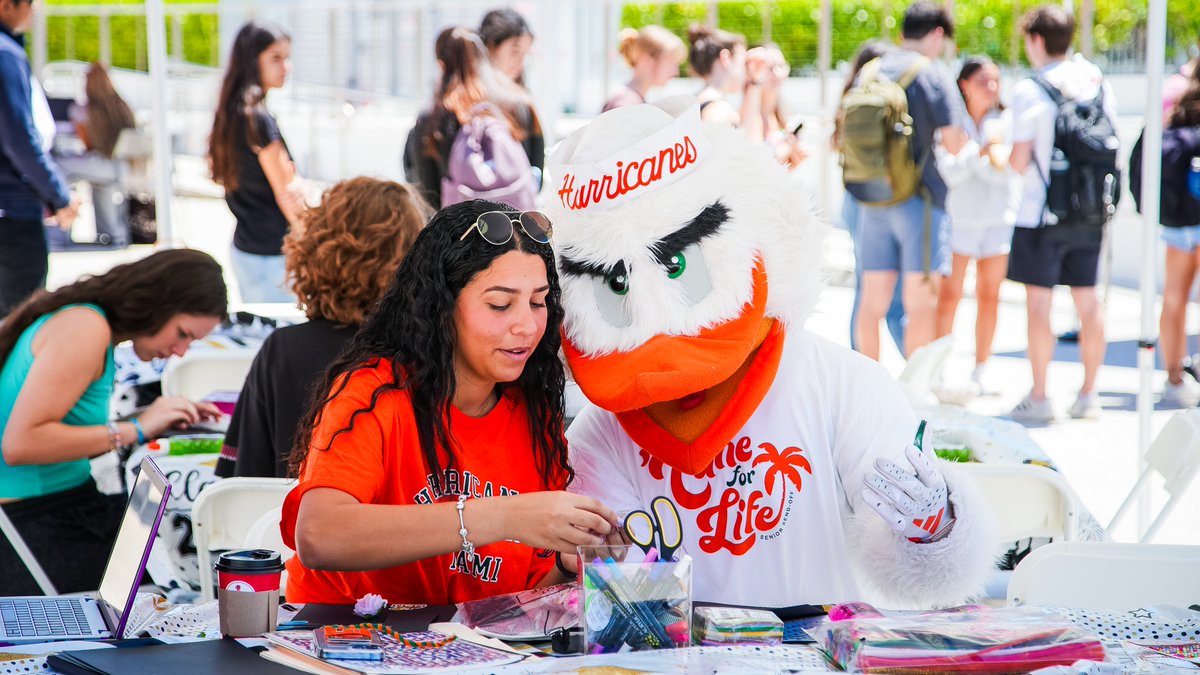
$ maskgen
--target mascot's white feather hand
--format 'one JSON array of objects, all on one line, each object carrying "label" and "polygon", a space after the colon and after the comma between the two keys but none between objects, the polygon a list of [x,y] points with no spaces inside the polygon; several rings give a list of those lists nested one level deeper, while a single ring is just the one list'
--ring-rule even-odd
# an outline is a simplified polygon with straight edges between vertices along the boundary
[{"label": "mascot's white feather hand", "polygon": [[914,542],[923,542],[942,538],[952,527],[954,518],[950,509],[946,482],[931,457],[932,453],[924,451],[913,445],[908,445],[905,450],[906,457],[916,471],[915,475],[889,459],[877,458],[874,464],[875,471],[864,476],[865,487],[862,492],[863,499],[894,531]]}]

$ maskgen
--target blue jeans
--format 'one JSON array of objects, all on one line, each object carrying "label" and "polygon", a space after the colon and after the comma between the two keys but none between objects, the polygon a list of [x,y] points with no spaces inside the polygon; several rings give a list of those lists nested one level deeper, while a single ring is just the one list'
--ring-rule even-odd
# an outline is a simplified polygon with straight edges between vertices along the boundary
[{"label": "blue jeans", "polygon": [[243,303],[293,303],[296,299],[285,286],[285,270],[284,255],[267,256],[248,253],[232,247],[232,263]]},{"label": "blue jeans", "polygon": [[[853,304],[850,322],[850,340],[852,349],[857,349],[856,329],[857,325],[857,313],[860,302],[860,293],[862,278],[862,268],[858,234],[860,227],[861,205],[849,192],[845,192],[842,210],[842,220],[854,243],[855,263],[855,283]],[[905,318],[902,300],[902,274],[897,279],[893,299],[885,318],[888,330],[900,352],[904,355],[904,328]]]}]

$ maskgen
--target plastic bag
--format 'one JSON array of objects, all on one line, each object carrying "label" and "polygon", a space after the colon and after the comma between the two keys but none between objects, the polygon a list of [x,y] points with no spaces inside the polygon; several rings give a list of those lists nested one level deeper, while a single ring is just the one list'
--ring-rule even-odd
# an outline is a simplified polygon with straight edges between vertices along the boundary
[{"label": "plastic bag", "polygon": [[1050,612],[1031,607],[1015,607],[961,612],[933,613],[901,617],[878,617],[825,622],[815,631],[818,642],[833,661],[849,672],[882,673],[1026,673],[1040,668],[1071,664],[1079,660],[1104,661],[1104,647],[1099,638]]},{"label": "plastic bag", "polygon": [[579,605],[578,588],[573,582],[482,599],[459,604],[455,620],[465,624],[485,635],[506,640],[529,640],[548,639],[551,632],[558,628],[572,628],[578,626]]}]

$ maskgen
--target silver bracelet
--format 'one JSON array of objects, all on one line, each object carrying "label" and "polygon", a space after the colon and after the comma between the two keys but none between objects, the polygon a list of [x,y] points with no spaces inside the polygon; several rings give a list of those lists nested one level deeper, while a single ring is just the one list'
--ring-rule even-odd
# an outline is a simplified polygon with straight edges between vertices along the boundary
[{"label": "silver bracelet", "polygon": [[469,495],[459,495],[456,506],[460,527],[458,532],[462,539],[462,543],[461,548],[465,555],[465,568],[469,569],[473,561],[473,555],[475,550],[475,546],[468,538],[468,532],[465,524],[463,515],[465,503]]}]

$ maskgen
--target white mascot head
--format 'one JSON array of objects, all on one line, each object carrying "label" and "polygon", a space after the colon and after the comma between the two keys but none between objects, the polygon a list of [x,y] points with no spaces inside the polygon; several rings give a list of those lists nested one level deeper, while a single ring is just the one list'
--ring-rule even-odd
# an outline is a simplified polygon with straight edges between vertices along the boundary
[{"label": "white mascot head", "polygon": [[698,103],[692,96],[678,96],[647,104],[619,108],[603,114],[564,140],[549,162],[551,189],[548,201],[565,307],[564,350],[576,381],[592,403],[618,414],[646,413],[681,444],[676,452],[662,451],[661,459],[675,466],[704,466],[725,443],[705,436],[714,426],[728,427],[739,421],[722,419],[721,405],[703,406],[705,397],[730,398],[742,378],[775,376],[750,367],[766,337],[789,326],[800,327],[817,300],[820,286],[824,227],[785,170],[762,144],[753,144],[739,130],[723,125],[701,123]]}]

